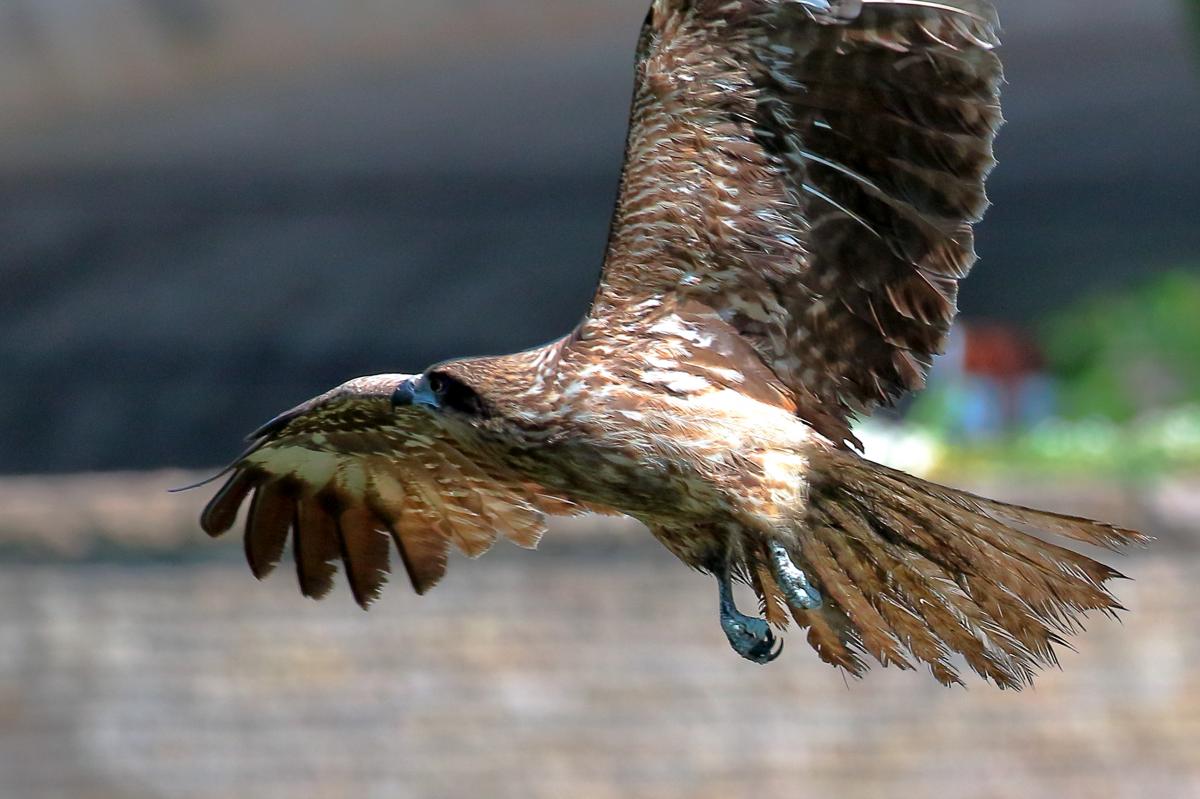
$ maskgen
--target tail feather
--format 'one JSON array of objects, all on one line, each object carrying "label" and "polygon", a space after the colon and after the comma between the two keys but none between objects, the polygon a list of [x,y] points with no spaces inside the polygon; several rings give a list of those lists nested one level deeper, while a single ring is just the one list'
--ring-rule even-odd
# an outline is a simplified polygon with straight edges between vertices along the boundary
[{"label": "tail feather", "polygon": [[833,606],[827,606],[818,611],[808,611],[792,608],[792,617],[801,628],[808,628],[807,641],[822,660],[855,676],[860,676],[866,672],[868,665],[859,655],[863,650],[854,625],[841,609]]},{"label": "tail feather", "polygon": [[941,667],[953,673],[949,658],[957,651],[975,672],[1005,687],[1014,687],[1029,677],[1030,672],[1023,664],[1028,658],[1028,649],[971,600],[956,584],[946,579],[944,571],[935,563],[921,556],[907,556],[897,545],[888,545],[881,550],[879,561],[888,571],[905,575],[906,579],[902,584],[910,612],[922,620],[943,642]]},{"label": "tail feather", "polygon": [[854,622],[853,628],[864,650],[885,665],[894,664],[903,669],[909,669],[913,666],[903,654],[901,646],[889,624],[870,602],[861,586],[873,584],[878,579],[861,568],[862,563],[851,554],[845,541],[840,541],[838,532],[825,528],[812,540],[812,546],[805,550],[806,562],[811,565],[816,579],[823,585],[830,595]]},{"label": "tail feather", "polygon": [[[1140,533],[1095,521],[1009,505],[938,485],[874,464],[850,452],[834,451],[814,460],[806,523],[791,554],[826,598],[820,610],[792,613],[823,659],[857,675],[867,667],[857,653],[867,654],[884,665],[912,668],[912,658],[927,665],[943,684],[961,682],[952,658],[960,655],[971,669],[1002,687],[1018,689],[1031,683],[1037,669],[1058,664],[1055,646],[1069,646],[1064,637],[1083,629],[1083,615],[1092,610],[1114,616],[1122,607],[1104,585],[1121,573],[1084,555],[1023,531],[1022,527],[1112,549],[1150,540]],[[778,594],[769,573],[759,570],[754,583],[761,596]]]},{"label": "tail feather", "polygon": [[[1081,555],[1029,536],[1015,529],[978,523],[968,524],[947,516],[936,527],[939,539],[947,548],[969,536],[976,545],[979,556],[976,561],[960,568],[960,573],[975,574],[999,589],[1014,593],[1033,611],[1063,632],[1076,632],[1071,611],[1104,610],[1113,605],[1113,599],[1101,586],[1105,577],[1098,580],[1091,575],[1102,571],[1109,576],[1117,575],[1112,570]],[[1090,568],[1076,570],[1073,566],[1085,562]],[[1055,553],[1067,553],[1062,558],[1055,558]]]},{"label": "tail feather", "polygon": [[891,614],[896,623],[904,625],[904,631],[909,640],[921,646],[913,652],[931,667],[938,679],[947,684],[961,682],[949,661],[955,650],[961,651],[977,670],[991,671],[977,641],[954,617],[937,611],[945,611],[944,586],[938,586],[940,575],[938,568],[919,555],[900,552],[886,542],[864,547],[859,541],[862,558],[887,580],[885,590],[896,610]]},{"label": "tail feather", "polygon": [[[1065,632],[1075,632],[1069,610],[1119,610],[1103,586],[1104,581],[1122,576],[1118,572],[1083,555],[1029,535],[966,503],[945,502],[941,495],[952,491],[888,469],[875,483],[858,480],[873,501],[867,511],[888,520],[888,530],[912,529],[914,522],[904,518],[904,512],[921,523],[928,536],[919,540],[931,555],[949,569],[978,574],[998,587],[1014,590],[1031,608],[1063,624]],[[1115,528],[1085,520],[1087,526]],[[946,560],[942,554],[954,552],[958,557]],[[999,509],[1003,505],[989,500],[989,504]],[[1134,532],[1130,544],[1142,537]],[[903,512],[894,511],[895,504],[904,508]],[[1059,524],[1062,517],[1056,517],[1052,524]]]},{"label": "tail feather", "polygon": [[[1046,541],[1027,536],[1019,537],[1005,537],[1002,532],[1013,529],[1017,525],[1034,527],[1044,534],[1061,534],[1082,542],[1114,549],[1119,539],[1123,544],[1146,543],[1149,539],[1138,532],[1125,530],[1080,518],[1076,529],[1069,529],[1063,521],[1070,518],[1049,513],[1045,524],[1040,524],[1034,511],[1022,508],[1019,513],[1005,514],[1003,503],[987,500],[987,507],[973,502],[957,503],[952,496],[943,496],[944,488],[909,477],[909,486],[915,480],[919,491],[927,485],[940,490],[926,494],[926,504],[916,509],[927,516],[931,513],[955,526],[962,526],[964,511],[970,521],[976,522],[971,529],[981,542],[1000,554],[1017,558],[1051,573],[1064,572],[1083,577],[1097,586],[1110,579],[1122,577],[1119,572],[1084,555]],[[982,523],[978,523],[975,518],[983,513]]]},{"label": "tail feather", "polygon": [[864,460],[879,474],[904,483],[918,483],[924,488],[927,496],[1009,525],[1022,525],[1036,528],[1044,534],[1054,534],[1115,551],[1119,551],[1132,544],[1144,545],[1150,543],[1152,538],[1138,531],[1086,518],[1035,509],[998,501],[967,492],[923,481],[906,473]]},{"label": "tail feather", "polygon": [[903,594],[900,583],[904,573],[891,570],[870,557],[871,549],[875,536],[865,517],[856,512],[853,505],[830,506],[827,525],[820,530],[834,532],[830,542],[839,541],[847,546],[845,557],[853,563],[857,583],[870,603],[887,623],[897,641],[918,660],[927,664],[942,683],[949,684],[958,681],[944,661],[948,654],[941,642],[931,631]]}]

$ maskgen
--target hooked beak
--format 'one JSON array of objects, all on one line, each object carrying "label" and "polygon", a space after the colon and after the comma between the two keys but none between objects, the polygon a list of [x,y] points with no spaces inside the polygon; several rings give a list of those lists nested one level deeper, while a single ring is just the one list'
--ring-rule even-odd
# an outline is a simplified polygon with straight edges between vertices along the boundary
[{"label": "hooked beak", "polygon": [[399,384],[392,395],[392,401],[393,407],[423,406],[435,409],[439,407],[438,398],[432,390],[427,379],[423,376],[414,376]]}]

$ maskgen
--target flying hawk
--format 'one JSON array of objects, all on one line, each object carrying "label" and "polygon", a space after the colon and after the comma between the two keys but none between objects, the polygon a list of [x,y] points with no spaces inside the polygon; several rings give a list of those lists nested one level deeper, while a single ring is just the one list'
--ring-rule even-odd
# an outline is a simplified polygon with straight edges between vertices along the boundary
[{"label": "flying hawk", "polygon": [[[253,574],[262,579],[279,563],[290,534],[301,592],[316,599],[329,592],[340,559],[357,602],[366,607],[382,590],[393,542],[415,591],[425,593],[443,577],[451,548],[479,557],[502,535],[525,547],[537,545],[547,516],[592,511],[633,516],[685,564],[717,577],[721,625],[736,652],[764,664],[779,654],[774,632],[795,621],[822,659],[858,676],[872,659],[907,669],[924,663],[943,684],[958,682],[954,656],[1002,687],[1022,687],[1089,610],[1113,614],[1120,607],[1103,585],[1118,572],[1045,538],[1051,536],[1114,548],[1145,539],[1133,530],[996,502],[921,480],[863,459],[850,427],[856,417],[921,387],[956,313],[956,288],[975,260],[972,229],[987,205],[984,187],[1000,117],[996,14],[983,0],[654,0],[640,36],[631,123],[620,193],[599,286],[584,320],[564,338],[524,353],[444,362],[417,374],[357,378],[280,416],[257,431],[202,517],[203,528],[214,537],[228,531],[249,496],[244,548]],[[748,584],[759,597],[762,618],[742,614],[733,603],[732,581]]]}]

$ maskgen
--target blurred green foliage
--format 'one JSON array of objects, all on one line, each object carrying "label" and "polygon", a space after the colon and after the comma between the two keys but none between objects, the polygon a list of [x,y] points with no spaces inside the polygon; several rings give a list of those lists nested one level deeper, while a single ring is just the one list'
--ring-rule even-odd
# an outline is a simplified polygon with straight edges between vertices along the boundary
[{"label": "blurred green foliage", "polygon": [[1127,425],[1096,417],[1077,421],[1053,419],[997,439],[955,444],[943,443],[937,462],[938,471],[945,474],[980,473],[1016,473],[1024,475],[1101,475],[1134,481],[1154,478],[1160,475],[1200,469],[1200,404],[1192,404],[1165,411],[1148,414]]},{"label": "blurred green foliage", "polygon": [[1048,361],[1048,369],[1059,385],[1059,413],[1067,419],[1101,418],[1125,423],[1144,413],[1200,401],[1200,273],[1179,271],[1162,275],[1132,291],[1094,296],[1053,317],[1044,326],[1041,338]]},{"label": "blurred green foliage", "polygon": [[1100,474],[1131,479],[1148,478],[1167,472],[1200,469],[1200,270],[1179,270],[1162,274],[1133,289],[1094,295],[1050,317],[1039,328],[1039,340],[1047,359],[1046,370],[1054,386],[1055,415],[992,437],[962,435],[961,416],[972,400],[970,384],[955,375],[933,381],[930,390],[920,395],[906,418],[917,434],[927,436],[936,470],[951,473],[1008,472],[1073,475]]}]

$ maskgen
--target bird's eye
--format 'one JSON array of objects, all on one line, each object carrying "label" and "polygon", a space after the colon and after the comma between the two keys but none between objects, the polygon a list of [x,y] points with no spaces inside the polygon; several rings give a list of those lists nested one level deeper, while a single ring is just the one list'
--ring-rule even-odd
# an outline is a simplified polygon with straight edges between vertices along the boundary
[{"label": "bird's eye", "polygon": [[427,375],[427,387],[437,398],[439,406],[476,416],[488,416],[488,408],[474,389],[454,377],[439,373]]}]

